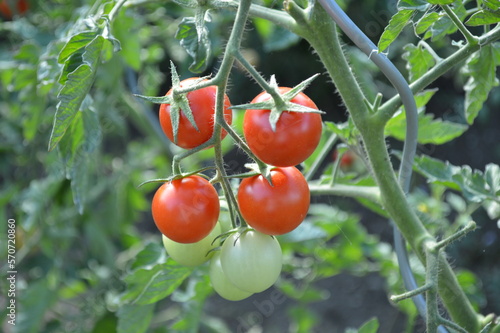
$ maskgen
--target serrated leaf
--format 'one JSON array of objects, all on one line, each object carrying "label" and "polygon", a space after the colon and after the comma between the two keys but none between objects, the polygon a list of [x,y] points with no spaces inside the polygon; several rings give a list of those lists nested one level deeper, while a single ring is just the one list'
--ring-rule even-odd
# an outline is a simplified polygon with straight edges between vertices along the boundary
[{"label": "serrated leaf", "polygon": [[121,298],[122,302],[131,304],[142,305],[154,303],[168,296],[177,289],[177,287],[191,274],[192,269],[178,265],[169,260],[164,264],[159,264],[150,269],[139,268],[133,272],[124,279],[127,284],[127,288]]},{"label": "serrated leaf", "polygon": [[435,65],[435,60],[429,51],[420,45],[416,46],[412,44],[408,44],[404,46],[405,53],[401,56],[407,61],[406,67],[409,71],[410,82],[413,82],[422,76],[431,68]]},{"label": "serrated leaf", "polygon": [[179,25],[175,38],[180,40],[181,45],[193,60],[189,68],[189,70],[195,73],[200,73],[206,70],[211,53],[211,43],[208,34],[208,30],[204,22],[205,11],[200,9],[197,13],[195,17],[184,17]]},{"label": "serrated leaf", "polygon": [[117,312],[118,320],[117,333],[142,333],[147,332],[154,314],[155,304],[137,305],[131,305],[127,304],[122,306]]},{"label": "serrated leaf", "polygon": [[[423,144],[434,144],[439,145],[450,141],[464,133],[468,128],[466,125],[445,121],[438,119],[434,119],[433,115],[424,113],[425,106],[433,95],[437,92],[437,89],[423,91],[415,96],[416,104],[419,109],[418,122],[418,143]],[[385,133],[387,136],[391,136],[399,140],[404,141],[406,136],[406,113],[400,110],[394,117],[390,119],[385,128]]]},{"label": "serrated leaf", "polygon": [[[462,192],[465,199],[471,202],[482,202],[485,200],[492,200],[496,202],[500,202],[500,193],[498,190],[500,187],[500,168],[497,166],[488,166],[485,174],[478,170],[473,170],[467,165],[461,167],[452,165],[448,162],[444,162],[440,160],[432,158],[428,156],[423,155],[415,158],[414,169],[427,178],[428,182],[441,184],[448,187]],[[491,179],[494,184],[489,184]]]},{"label": "serrated leaf", "polygon": [[397,6],[398,10],[406,9],[422,11],[426,11],[430,6],[430,4],[424,0],[399,0]]},{"label": "serrated leaf", "polygon": [[88,195],[89,166],[92,159],[90,155],[100,143],[101,139],[101,130],[97,114],[89,108],[77,113],[74,120],[68,130],[69,134],[64,137],[59,143],[58,148],[62,158],[62,162],[66,170],[66,178],[71,180],[71,187],[73,196],[73,200],[81,215],[83,212],[87,193]]},{"label": "serrated leaf", "polygon": [[83,49],[95,39],[98,34],[98,31],[84,31],[78,34],[71,37],[70,39],[65,45],[59,54],[58,59],[58,63],[62,64],[71,56],[75,53]]},{"label": "serrated leaf", "polygon": [[379,52],[384,52],[390,45],[399,35],[410,20],[415,10],[409,9],[401,9],[397,13],[393,15],[381,36],[378,44]]},{"label": "serrated leaf", "polygon": [[496,69],[499,64],[500,66],[500,44],[498,43],[484,46],[470,57],[467,62],[464,71],[469,78],[464,87],[466,93],[465,100],[465,113],[468,124],[472,124],[479,113],[491,90],[499,84],[498,78],[496,76]]},{"label": "serrated leaf", "polygon": [[439,13],[435,12],[428,12],[430,13],[426,13],[423,17],[418,20],[416,25],[415,26],[415,33],[419,35],[425,33],[441,16]]},{"label": "serrated leaf", "polygon": [[81,105],[89,91],[94,81],[97,68],[100,58],[101,51],[103,46],[104,40],[103,36],[98,36],[89,44],[86,47],[82,57],[82,63],[73,71],[67,75],[67,79],[64,85],[61,89],[58,95],[59,102],[57,105],[55,117],[49,144],[49,150],[52,150],[59,142],[72,122]]},{"label": "serrated leaf", "polygon": [[500,10],[494,11],[484,10],[480,10],[472,15],[465,23],[466,25],[473,26],[477,26],[495,24],[500,22]]}]

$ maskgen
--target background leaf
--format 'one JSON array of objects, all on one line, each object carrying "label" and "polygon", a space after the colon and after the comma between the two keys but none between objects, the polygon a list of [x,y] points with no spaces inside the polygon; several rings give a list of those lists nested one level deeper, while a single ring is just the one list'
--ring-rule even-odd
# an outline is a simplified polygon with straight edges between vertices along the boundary
[{"label": "background leaf", "polygon": [[464,87],[466,93],[465,100],[465,114],[468,123],[472,124],[479,113],[491,90],[499,84],[498,78],[496,76],[496,69],[500,64],[500,43],[494,44],[483,47],[469,58],[464,69],[465,74],[470,77],[469,78]]}]

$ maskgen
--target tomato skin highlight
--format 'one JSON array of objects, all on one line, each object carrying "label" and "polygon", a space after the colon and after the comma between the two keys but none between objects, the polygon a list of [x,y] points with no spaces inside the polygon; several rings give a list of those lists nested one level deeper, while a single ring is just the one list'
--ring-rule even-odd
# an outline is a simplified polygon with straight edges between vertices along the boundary
[{"label": "tomato skin highlight", "polygon": [[[177,138],[177,142],[174,141],[173,129],[171,121],[171,109],[170,104],[161,104],[159,111],[159,120],[163,131],[170,140],[179,147],[186,149],[192,149],[206,142],[212,137],[214,130],[215,107],[217,86],[209,86],[204,88],[186,93],[198,130],[196,130],[181,110]],[[224,118],[228,124],[232,124],[232,113],[230,100],[226,94],[224,100]],[[184,87],[192,81],[199,78],[194,77],[182,81],[179,86]],[[224,138],[228,133],[222,130],[221,137]],[[166,95],[172,95],[172,89],[170,89]]]},{"label": "tomato skin highlight", "polygon": [[228,279],[223,270],[220,260],[220,251],[216,252],[210,261],[209,272],[210,281],[212,286],[218,295],[227,300],[233,301],[237,301],[245,299],[252,295],[253,293],[239,289]]},{"label": "tomato skin highlight", "polygon": [[270,287],[276,282],[280,275],[282,267],[282,252],[279,243],[275,237],[263,234],[255,230],[250,229],[240,234],[235,232],[227,238],[222,246],[220,260],[223,271],[229,281],[239,289],[252,293],[262,292]]},{"label": "tomato skin highlight", "polygon": [[243,179],[239,187],[237,198],[238,204],[242,215],[246,222],[254,229],[265,234],[272,235],[281,235],[290,232],[300,225],[306,216],[310,205],[310,193],[307,181],[298,169],[294,167],[288,167],[284,168],[276,168],[271,171],[272,187],[262,175],[259,175]]},{"label": "tomato skin highlight", "polygon": [[[268,164],[281,167],[294,166],[299,164],[306,160],[314,151],[318,145],[321,137],[322,129],[322,124],[321,115],[317,113],[305,113],[284,111],[281,115],[276,125],[276,131],[272,130],[269,119],[270,110],[265,110],[247,109],[244,116],[243,129],[244,135],[250,149],[259,159]],[[291,100],[291,102],[309,107],[314,109],[318,109],[314,102],[306,95],[301,92]],[[261,102],[272,98],[267,92],[263,92],[253,99],[251,103]],[[287,87],[280,87],[278,91],[282,94],[292,89]]]},{"label": "tomato skin highlight", "polygon": [[202,264],[209,260],[212,256],[214,252],[208,252],[220,245],[220,240],[215,238],[221,234],[221,227],[218,222],[208,235],[198,242],[185,244],[176,242],[168,238],[164,235],[162,235],[162,242],[167,253],[172,259],[181,265],[191,267],[197,266]]},{"label": "tomato skin highlight", "polygon": [[218,220],[220,209],[218,194],[214,187],[205,179],[197,175],[193,175],[184,178],[165,183],[158,189],[153,198],[152,205],[152,213],[154,221],[159,230],[167,237],[172,240],[179,243],[192,243],[197,242],[205,237],[211,232]]}]

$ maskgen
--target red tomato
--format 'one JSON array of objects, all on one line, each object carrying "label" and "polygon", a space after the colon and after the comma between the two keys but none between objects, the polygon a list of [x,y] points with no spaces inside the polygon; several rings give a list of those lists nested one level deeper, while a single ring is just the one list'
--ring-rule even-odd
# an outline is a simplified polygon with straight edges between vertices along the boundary
[{"label": "red tomato", "polygon": [[[293,166],[301,163],[311,155],[320,141],[322,129],[322,122],[320,114],[314,113],[304,113],[284,111],[281,115],[276,125],[276,132],[272,130],[269,120],[270,110],[262,110],[248,109],[245,113],[243,127],[244,135],[249,147],[254,154],[265,163],[275,166]],[[303,93],[299,93],[291,102],[309,107],[314,109],[318,109],[314,102]],[[263,92],[253,99],[252,103],[261,102],[272,98],[267,92]],[[279,90],[281,94],[285,93],[292,88],[280,87]]]},{"label": "red tomato", "polygon": [[262,175],[254,176],[243,180],[239,187],[237,199],[242,216],[249,225],[259,232],[270,235],[279,235],[284,234],[293,230],[304,220],[308,211],[310,202],[310,193],[307,181],[298,169],[294,167],[287,167],[283,168],[276,168],[271,171],[272,187]]},{"label": "red tomato", "polygon": [[159,230],[167,237],[172,240],[179,243],[191,243],[198,242],[209,234],[217,222],[220,209],[218,194],[214,187],[205,179],[199,176],[195,175],[165,183],[158,189],[153,198],[152,205],[152,213],[154,221]]},{"label": "red tomato", "polygon": [[[10,4],[8,0],[4,0],[0,2],[0,12],[2,16],[10,20],[13,16],[14,15],[13,10],[11,10]],[[29,5],[27,1],[25,0],[19,0],[16,2],[17,8],[17,14],[23,14],[29,9]]]},{"label": "red tomato", "polygon": [[[187,93],[189,104],[192,111],[195,122],[199,131],[194,128],[182,111],[181,112],[176,142],[174,142],[173,128],[171,122],[171,109],[170,104],[160,104],[159,117],[161,126],[164,132],[170,140],[180,147],[187,149],[195,148],[207,141],[212,137],[214,129],[214,123],[216,96],[217,86],[210,86]],[[229,98],[225,94],[224,105],[224,117],[227,123],[231,125],[232,119],[232,110],[228,108],[231,106]],[[187,82],[199,79],[195,77],[184,80],[180,83],[180,87],[185,87]],[[172,95],[172,89],[166,93],[166,95]],[[222,130],[222,139],[227,133]]]}]

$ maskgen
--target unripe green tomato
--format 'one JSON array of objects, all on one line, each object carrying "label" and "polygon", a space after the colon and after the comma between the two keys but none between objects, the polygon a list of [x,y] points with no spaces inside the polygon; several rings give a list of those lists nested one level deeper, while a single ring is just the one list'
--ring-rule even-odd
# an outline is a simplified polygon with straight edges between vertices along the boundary
[{"label": "unripe green tomato", "polygon": [[204,238],[198,242],[185,244],[176,242],[168,238],[164,234],[162,237],[163,244],[169,256],[179,264],[185,266],[195,266],[200,265],[209,260],[213,253],[207,254],[210,250],[220,245],[219,239],[214,242],[215,238],[221,234],[221,228],[220,223],[217,223],[210,233]]},{"label": "unripe green tomato", "polygon": [[238,301],[247,298],[253,294],[253,293],[241,290],[234,285],[227,277],[223,271],[220,261],[220,251],[217,251],[210,260],[209,275],[212,286],[218,295],[227,300],[234,301]]},{"label": "unripe green tomato", "polygon": [[228,237],[225,241],[221,249],[221,263],[223,271],[227,277],[237,288],[254,293],[261,292],[272,286],[276,281],[281,273],[282,263],[282,252],[279,244],[275,237],[264,234],[252,229],[250,229],[240,234],[237,232]]}]

